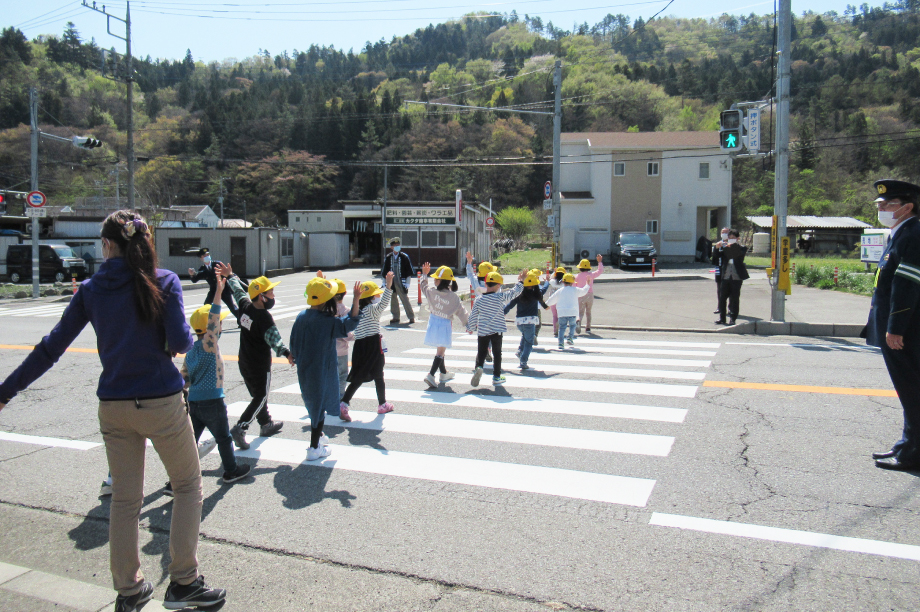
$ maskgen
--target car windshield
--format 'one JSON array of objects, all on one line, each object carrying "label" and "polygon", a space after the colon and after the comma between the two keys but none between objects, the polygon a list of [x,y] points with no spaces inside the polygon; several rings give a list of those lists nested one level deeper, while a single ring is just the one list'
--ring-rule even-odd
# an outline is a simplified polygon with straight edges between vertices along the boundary
[{"label": "car windshield", "polygon": [[623,234],[620,241],[622,245],[629,246],[652,246],[653,244],[648,235],[644,234]]},{"label": "car windshield", "polygon": [[54,251],[62,258],[74,258],[75,256],[73,250],[69,247],[54,247]]}]

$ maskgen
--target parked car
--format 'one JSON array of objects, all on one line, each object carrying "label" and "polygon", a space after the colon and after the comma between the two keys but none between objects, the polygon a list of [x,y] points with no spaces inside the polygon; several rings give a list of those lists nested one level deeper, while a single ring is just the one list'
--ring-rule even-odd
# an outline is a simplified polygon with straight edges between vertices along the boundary
[{"label": "parked car", "polygon": [[643,232],[624,232],[616,232],[613,256],[614,265],[621,268],[631,265],[651,265],[653,258],[657,257],[657,252],[649,235]]},{"label": "parked car", "polygon": [[[39,267],[40,279],[52,279],[57,282],[63,282],[70,279],[75,275],[80,280],[86,277],[86,265],[83,259],[75,255],[71,247],[61,244],[39,244]],[[13,284],[32,279],[32,245],[9,245],[7,252],[7,274]]]}]

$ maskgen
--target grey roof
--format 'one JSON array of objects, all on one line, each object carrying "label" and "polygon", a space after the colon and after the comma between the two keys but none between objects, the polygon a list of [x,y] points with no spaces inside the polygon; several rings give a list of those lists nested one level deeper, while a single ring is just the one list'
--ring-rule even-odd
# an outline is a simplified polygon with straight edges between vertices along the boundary
[{"label": "grey roof", "polygon": [[[787,216],[787,228],[814,229],[844,229],[849,228],[853,229],[872,228],[873,226],[862,221],[849,217],[829,217],[807,216]],[[772,216],[747,216],[746,218],[754,225],[763,228],[772,228]]]}]

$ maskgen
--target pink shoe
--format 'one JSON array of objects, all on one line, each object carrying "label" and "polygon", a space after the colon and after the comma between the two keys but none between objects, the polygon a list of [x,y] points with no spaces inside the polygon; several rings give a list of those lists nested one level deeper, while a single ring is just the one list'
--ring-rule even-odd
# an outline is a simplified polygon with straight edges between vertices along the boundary
[{"label": "pink shoe", "polygon": [[378,406],[377,413],[379,414],[383,414],[391,412],[394,410],[394,406],[390,402],[386,402],[383,404]]},{"label": "pink shoe", "polygon": [[343,402],[340,402],[340,419],[345,422],[351,422],[352,420],[349,414],[349,405]]}]

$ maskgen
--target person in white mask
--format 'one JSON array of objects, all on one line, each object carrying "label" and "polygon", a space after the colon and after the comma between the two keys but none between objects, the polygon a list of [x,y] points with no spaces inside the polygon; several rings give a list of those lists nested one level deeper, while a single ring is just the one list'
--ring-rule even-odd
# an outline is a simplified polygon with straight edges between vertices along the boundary
[{"label": "person in white mask", "polygon": [[[737,230],[731,229],[721,254],[721,274],[722,282],[719,297],[719,318],[715,324],[734,325],[740,309],[740,292],[743,281],[750,278],[743,260],[748,249],[737,242],[741,234]],[[726,313],[729,318],[726,322]]]},{"label": "person in white mask", "polygon": [[884,469],[902,471],[920,471],[920,223],[918,219],[918,203],[920,199],[920,186],[899,180],[885,179],[873,183],[878,196],[876,202],[879,225],[892,228],[888,244],[879,263],[868,323],[864,332],[868,344],[880,348],[891,379],[903,408],[904,425],[901,438],[887,451],[871,453],[876,466]]},{"label": "person in white mask", "polygon": [[719,299],[721,288],[721,276],[722,254],[723,249],[727,244],[730,228],[726,227],[721,229],[720,240],[714,244],[711,257],[711,262],[715,269],[715,281],[717,289],[717,308],[713,311],[714,315],[719,313]]},{"label": "person in white mask", "polygon": [[[215,269],[222,264],[218,261],[212,261],[208,248],[202,248],[198,250],[197,255],[201,261],[201,265],[197,271],[191,267],[188,270],[191,282],[195,283],[201,280],[205,280],[210,287],[203,304],[212,304],[214,300],[217,284]],[[229,285],[224,287],[221,296],[223,302],[234,317],[239,322],[240,314]]]}]

